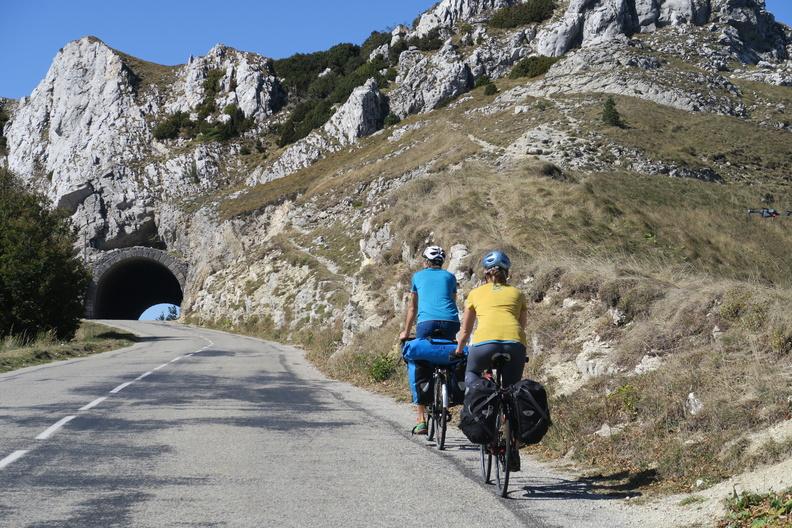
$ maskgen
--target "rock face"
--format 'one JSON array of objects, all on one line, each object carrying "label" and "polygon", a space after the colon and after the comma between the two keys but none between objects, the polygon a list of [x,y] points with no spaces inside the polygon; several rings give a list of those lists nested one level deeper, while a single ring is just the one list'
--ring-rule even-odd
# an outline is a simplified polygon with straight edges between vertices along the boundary
[{"label": "rock face", "polygon": [[413,50],[402,53],[399,64],[398,86],[390,95],[390,103],[391,111],[402,118],[408,115],[433,110],[445,102],[469,90],[473,84],[473,76],[459,51],[449,41],[435,55],[425,56],[421,51]]},{"label": "rock face", "polygon": [[157,239],[156,210],[158,202],[167,197],[179,197],[214,188],[227,182],[218,176],[222,152],[230,149],[216,144],[198,144],[188,154],[171,152],[166,145],[152,141],[152,126],[170,111],[191,112],[206,96],[204,82],[212,70],[219,70],[219,89],[214,102],[217,108],[235,104],[249,117],[260,122],[273,114],[283,102],[284,93],[268,59],[217,45],[207,56],[193,59],[185,66],[172,68],[150,65],[171,84],[163,94],[163,86],[146,77],[141,62],[119,53],[94,37],[85,37],[66,46],[57,54],[45,78],[29,97],[23,98],[14,108],[11,121],[4,132],[8,142],[7,166],[15,173],[33,185],[45,190],[54,203],[65,205],[78,219],[74,222],[94,248],[109,249],[137,244],[150,244]]},{"label": "rock face", "polygon": [[316,130],[292,145],[268,168],[256,170],[247,180],[248,184],[264,183],[284,177],[312,164],[326,155],[337,151],[341,148],[354,144],[361,138],[372,134],[382,128],[383,121],[388,112],[388,101],[381,93],[375,80],[371,78],[362,86],[355,89],[349,98],[320,130]]},{"label": "rock face", "polygon": [[763,0],[571,0],[562,18],[541,31],[538,36],[537,49],[540,54],[551,56],[560,56],[574,47],[591,45],[610,40],[622,38],[638,32],[651,32],[662,26],[688,24],[703,25],[710,21],[715,21],[735,27],[741,37],[757,54],[768,53],[779,59],[786,58],[788,37],[783,29],[766,10]]},{"label": "rock face", "polygon": [[270,116],[282,106],[285,101],[285,94],[274,72],[271,60],[256,54],[243,52],[218,44],[210,50],[206,56],[195,58],[191,57],[187,65],[183,67],[179,81],[175,87],[176,92],[183,94],[168,105],[168,110],[172,112],[180,111],[191,112],[202,102],[206,94],[204,84],[211,70],[219,70],[222,74],[219,81],[221,94],[215,102],[219,109],[231,105],[237,105],[247,117],[252,117],[260,120]]},{"label": "rock face", "polygon": [[355,143],[358,139],[372,134],[382,128],[384,119],[388,112],[388,103],[386,99],[380,92],[375,79],[369,79],[365,85],[355,89],[345,104],[341,106],[324,127],[324,132],[344,146]]},{"label": "rock face", "polygon": [[520,2],[520,0],[443,0],[434,7],[422,15],[413,33],[419,36],[425,35],[434,29],[449,29],[461,21],[475,21],[489,11],[511,6]]}]

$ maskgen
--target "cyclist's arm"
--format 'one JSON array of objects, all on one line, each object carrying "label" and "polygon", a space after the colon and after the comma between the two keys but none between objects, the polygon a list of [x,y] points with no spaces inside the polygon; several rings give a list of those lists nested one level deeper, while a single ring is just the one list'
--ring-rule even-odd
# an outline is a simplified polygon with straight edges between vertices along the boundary
[{"label": "cyclist's arm", "polygon": [[407,312],[405,318],[405,322],[402,333],[400,335],[400,339],[404,340],[408,337],[413,324],[417,313],[418,297],[417,292],[411,292],[410,296],[410,300],[408,302]]},{"label": "cyclist's arm", "polygon": [[519,322],[520,328],[524,330],[526,328],[527,324],[527,320],[528,312],[527,308],[525,304],[523,304],[519,318]]},{"label": "cyclist's arm", "polygon": [[457,348],[455,352],[456,355],[462,355],[464,347],[470,337],[476,318],[476,310],[472,307],[467,307],[464,312],[460,331],[456,341],[458,341]]}]

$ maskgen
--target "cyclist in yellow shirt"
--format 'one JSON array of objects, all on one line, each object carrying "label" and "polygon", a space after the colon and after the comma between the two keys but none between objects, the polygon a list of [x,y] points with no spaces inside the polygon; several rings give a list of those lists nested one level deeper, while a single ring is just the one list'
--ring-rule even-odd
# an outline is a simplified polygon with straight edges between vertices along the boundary
[{"label": "cyclist in yellow shirt", "polygon": [[524,328],[527,320],[527,308],[524,293],[507,283],[511,263],[507,255],[500,251],[492,251],[485,256],[482,263],[485,272],[486,284],[472,290],[467,298],[456,352],[459,356],[473,329],[474,324],[478,318],[478,325],[473,336],[469,351],[465,383],[471,385],[481,378],[482,373],[492,367],[492,356],[499,352],[509,354],[510,360],[502,367],[502,378],[505,386],[513,384],[521,379],[526,359],[526,340]]}]

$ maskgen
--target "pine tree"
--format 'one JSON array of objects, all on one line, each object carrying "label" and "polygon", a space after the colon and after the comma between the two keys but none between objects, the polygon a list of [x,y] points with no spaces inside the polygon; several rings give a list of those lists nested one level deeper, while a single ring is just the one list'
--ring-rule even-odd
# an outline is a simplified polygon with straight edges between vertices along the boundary
[{"label": "pine tree", "polygon": [[605,124],[616,127],[623,127],[624,125],[621,116],[616,107],[616,103],[612,96],[607,98],[603,108],[602,119]]}]

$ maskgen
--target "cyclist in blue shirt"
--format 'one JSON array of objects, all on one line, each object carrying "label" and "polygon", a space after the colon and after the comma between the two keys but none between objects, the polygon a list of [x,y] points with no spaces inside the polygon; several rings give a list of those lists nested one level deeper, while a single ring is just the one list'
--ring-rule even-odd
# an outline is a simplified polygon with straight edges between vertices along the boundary
[{"label": "cyclist in blue shirt", "polygon": [[[433,337],[454,340],[460,328],[459,315],[456,303],[457,283],[454,275],[442,269],[446,256],[444,250],[438,246],[429,246],[424,252],[424,269],[414,274],[412,281],[411,295],[405,320],[404,328],[399,338],[403,341],[407,339],[417,314],[416,336],[417,339]],[[417,424],[413,431],[416,434],[427,434],[425,405],[417,405]]]}]

